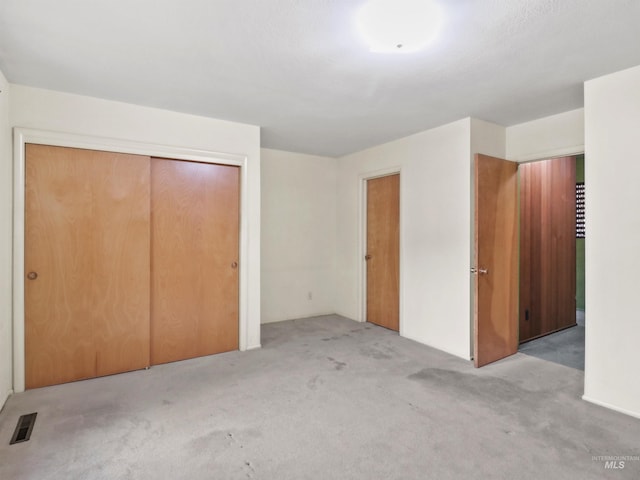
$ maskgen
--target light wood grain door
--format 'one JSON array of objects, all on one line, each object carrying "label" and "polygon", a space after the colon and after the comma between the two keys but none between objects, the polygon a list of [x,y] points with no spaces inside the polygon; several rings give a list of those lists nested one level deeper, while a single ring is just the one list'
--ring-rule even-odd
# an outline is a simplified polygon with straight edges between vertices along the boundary
[{"label": "light wood grain door", "polygon": [[149,248],[150,219],[149,204],[150,178],[148,157],[39,145],[26,145],[25,263],[25,340],[26,388],[32,388],[147,367],[149,363]]},{"label": "light wood grain door", "polygon": [[399,236],[400,174],[386,176],[367,180],[367,248],[366,259],[367,293],[366,310],[367,321],[395,331],[399,331]]},{"label": "light wood grain door", "polygon": [[520,289],[519,341],[523,342],[576,324],[576,222],[575,171],[576,159],[572,156],[524,164],[519,167],[520,185]]},{"label": "light wood grain door", "polygon": [[153,158],[151,170],[152,186],[152,286],[151,290],[152,320],[152,342],[151,353],[152,365],[238,349],[239,259],[239,167]]},{"label": "light wood grain door", "polygon": [[475,247],[474,284],[475,288],[474,315],[474,366],[479,367],[516,353],[518,342],[518,226],[517,193],[517,163],[483,155],[475,155]]}]

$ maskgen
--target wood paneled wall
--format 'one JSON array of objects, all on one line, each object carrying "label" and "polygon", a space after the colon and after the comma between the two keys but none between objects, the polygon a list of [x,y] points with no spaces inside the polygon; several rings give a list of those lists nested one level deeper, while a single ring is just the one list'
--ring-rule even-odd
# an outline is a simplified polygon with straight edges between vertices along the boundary
[{"label": "wood paneled wall", "polygon": [[523,342],[570,326],[575,325],[576,263],[575,214],[575,174],[576,158],[572,156],[520,165],[520,294],[519,341]]}]

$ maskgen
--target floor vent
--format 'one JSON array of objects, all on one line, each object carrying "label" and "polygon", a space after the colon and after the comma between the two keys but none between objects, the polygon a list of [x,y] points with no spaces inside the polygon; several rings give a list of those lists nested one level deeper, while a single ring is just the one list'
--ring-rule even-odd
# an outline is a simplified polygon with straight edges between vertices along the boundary
[{"label": "floor vent", "polygon": [[10,445],[27,441],[29,440],[36,420],[37,413],[38,412],[34,413],[23,415],[19,418],[17,425],[12,438],[10,442]]}]

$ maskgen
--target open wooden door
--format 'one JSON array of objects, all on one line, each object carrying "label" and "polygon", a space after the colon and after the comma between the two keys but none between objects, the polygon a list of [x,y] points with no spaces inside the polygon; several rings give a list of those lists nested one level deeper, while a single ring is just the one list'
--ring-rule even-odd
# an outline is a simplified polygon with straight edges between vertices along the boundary
[{"label": "open wooden door", "polygon": [[473,268],[475,289],[474,322],[474,363],[477,368],[516,353],[518,345],[518,222],[517,195],[517,163],[478,154],[475,158],[475,264]]}]

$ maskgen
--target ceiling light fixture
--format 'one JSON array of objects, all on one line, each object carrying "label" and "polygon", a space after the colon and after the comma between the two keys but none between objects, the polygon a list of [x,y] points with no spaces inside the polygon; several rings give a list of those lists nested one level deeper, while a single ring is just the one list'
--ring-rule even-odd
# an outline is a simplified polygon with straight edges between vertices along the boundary
[{"label": "ceiling light fixture", "polygon": [[368,44],[372,52],[381,53],[409,53],[417,51],[428,45],[436,36],[441,26],[443,17],[441,8],[432,0],[370,0],[359,9],[357,16],[358,30]]}]

